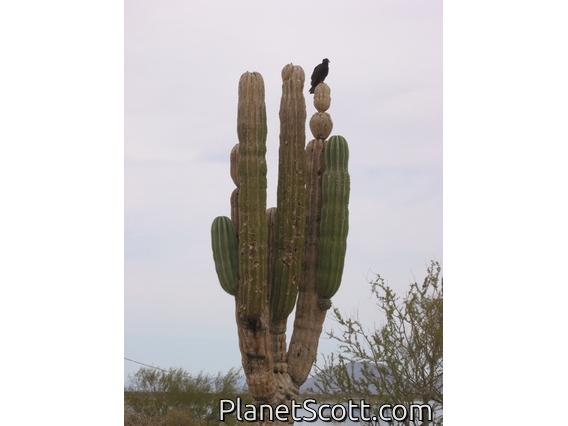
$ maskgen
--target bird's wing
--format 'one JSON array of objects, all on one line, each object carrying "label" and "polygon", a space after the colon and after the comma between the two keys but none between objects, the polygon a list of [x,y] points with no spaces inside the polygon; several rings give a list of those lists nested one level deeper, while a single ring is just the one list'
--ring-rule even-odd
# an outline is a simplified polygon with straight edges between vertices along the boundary
[{"label": "bird's wing", "polygon": [[312,75],[311,74],[311,79],[312,81],[318,76],[323,65],[324,64],[318,64],[314,69]]}]

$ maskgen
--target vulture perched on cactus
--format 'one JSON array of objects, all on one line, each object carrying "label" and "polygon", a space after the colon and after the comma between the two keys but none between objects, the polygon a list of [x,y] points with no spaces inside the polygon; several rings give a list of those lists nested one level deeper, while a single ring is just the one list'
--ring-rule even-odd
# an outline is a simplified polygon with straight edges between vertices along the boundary
[{"label": "vulture perched on cactus", "polygon": [[322,63],[316,66],[311,76],[311,87],[309,93],[313,94],[316,87],[319,83],[323,82],[328,74],[329,70],[328,63],[330,62],[326,57],[322,62]]}]

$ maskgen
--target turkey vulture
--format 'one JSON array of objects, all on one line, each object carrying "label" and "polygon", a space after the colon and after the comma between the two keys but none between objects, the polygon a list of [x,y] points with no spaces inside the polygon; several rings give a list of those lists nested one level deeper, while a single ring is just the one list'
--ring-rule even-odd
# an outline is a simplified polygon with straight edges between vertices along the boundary
[{"label": "turkey vulture", "polygon": [[315,67],[311,77],[311,87],[309,93],[313,94],[316,87],[319,83],[323,82],[328,74],[329,70],[328,63],[330,62],[326,57],[320,64]]}]

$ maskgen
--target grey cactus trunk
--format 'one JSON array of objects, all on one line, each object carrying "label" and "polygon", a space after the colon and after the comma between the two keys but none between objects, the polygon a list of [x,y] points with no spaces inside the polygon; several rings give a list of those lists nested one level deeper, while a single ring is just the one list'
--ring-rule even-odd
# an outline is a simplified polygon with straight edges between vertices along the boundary
[{"label": "grey cactus trunk", "polygon": [[[237,123],[238,143],[231,151],[230,174],[237,187],[230,198],[231,218],[220,216],[214,220],[211,228],[213,255],[220,284],[225,291],[235,297],[237,327],[243,367],[249,390],[257,406],[267,404],[273,407],[284,404],[290,407],[292,400],[298,399],[300,386],[305,382],[316,358],[318,343],[326,313],[341,282],[345,255],[348,224],[349,179],[347,142],[340,136],[329,137],[333,124],[327,111],[331,101],[329,85],[321,82],[316,88],[313,101],[317,111],[310,121],[310,128],[315,138],[305,146],[306,106],[303,94],[305,75],[301,67],[288,64],[282,70],[282,95],[280,109],[280,139],[278,173],[277,206],[266,209],[267,169],[265,156],[266,150],[267,128],[263,78],[259,73],[244,73],[240,78]],[[296,307],[293,332],[288,347],[286,337],[287,318]],[[289,416],[287,421],[264,419],[259,425],[294,424]]]}]

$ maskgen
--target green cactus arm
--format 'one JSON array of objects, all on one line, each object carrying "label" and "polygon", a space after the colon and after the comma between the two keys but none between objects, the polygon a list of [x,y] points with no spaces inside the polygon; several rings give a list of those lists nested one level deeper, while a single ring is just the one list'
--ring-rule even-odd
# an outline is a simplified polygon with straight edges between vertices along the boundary
[{"label": "green cactus arm", "polygon": [[212,248],[215,267],[221,286],[227,293],[234,296],[237,290],[238,276],[238,247],[236,232],[231,219],[225,216],[220,216],[215,218],[212,224],[211,231]]},{"label": "green cactus arm", "polygon": [[321,219],[318,258],[317,288],[320,296],[318,303],[321,309],[329,308],[331,304],[329,299],[336,293],[340,286],[344,265],[347,243],[349,212],[348,207],[350,188],[350,179],[348,171],[348,163],[349,153],[347,141],[341,136],[332,136],[327,143],[325,151],[325,171],[322,183],[323,201]]}]

